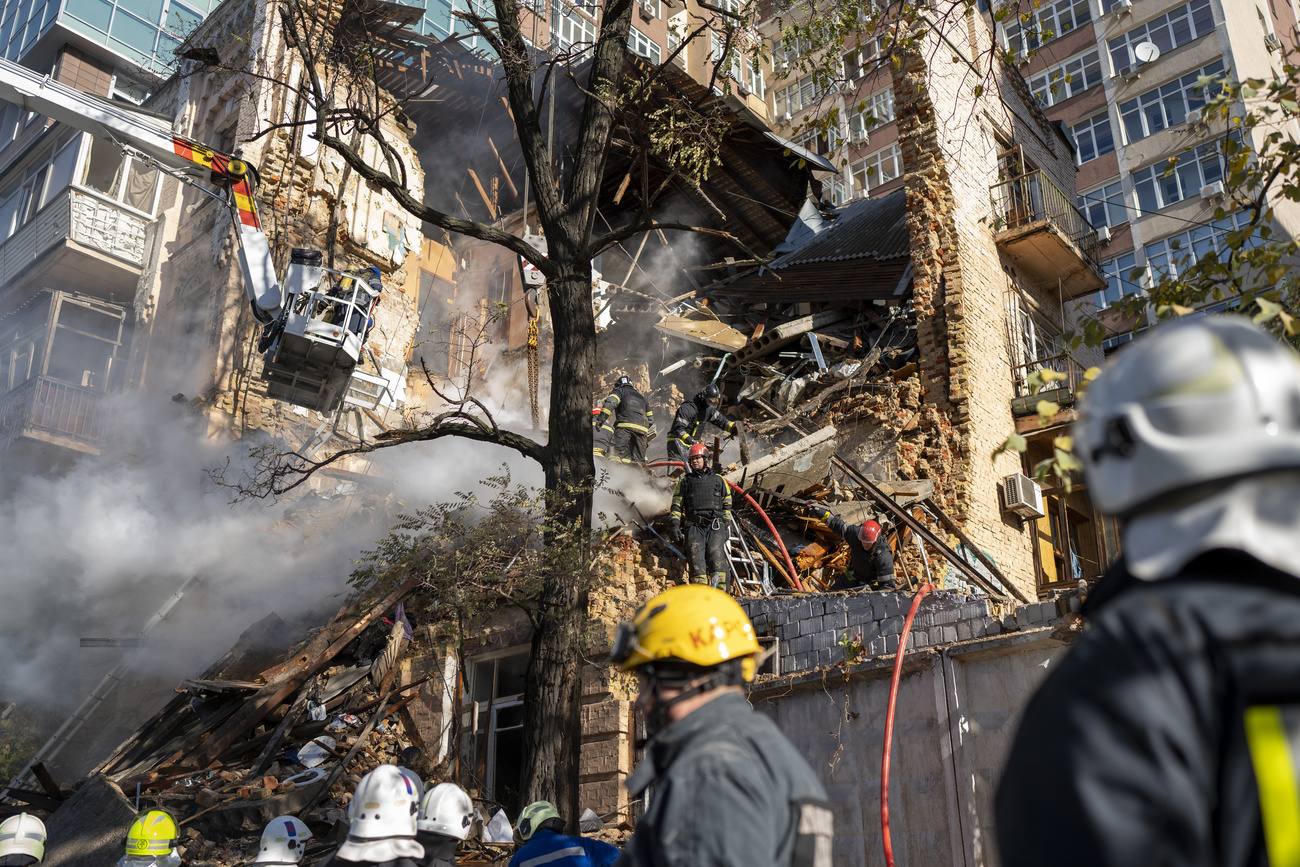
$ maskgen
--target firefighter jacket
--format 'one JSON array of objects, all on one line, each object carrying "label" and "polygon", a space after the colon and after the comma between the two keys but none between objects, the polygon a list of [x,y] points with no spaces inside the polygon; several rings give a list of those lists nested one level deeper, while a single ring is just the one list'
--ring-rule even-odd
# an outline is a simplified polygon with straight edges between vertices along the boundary
[{"label": "firefighter jacket", "polygon": [[869,550],[858,537],[859,525],[850,524],[833,515],[826,521],[830,529],[848,543],[850,550],[849,572],[861,583],[893,583],[895,571],[893,557],[883,531]]},{"label": "firefighter jacket", "polygon": [[647,743],[643,760],[627,780],[628,793],[636,799],[653,783],[649,804],[625,850],[620,867],[831,867],[832,819],[825,789],[801,755],[768,717],[754,711],[742,694],[726,692],[664,728]]},{"label": "firefighter jacket", "polygon": [[717,518],[729,522],[731,517],[732,499],[730,488],[725,479],[713,472],[711,468],[706,467],[704,471],[689,471],[678,480],[674,492],[670,516],[672,521],[679,523],[711,522]]},{"label": "firefighter jacket", "polygon": [[619,850],[610,844],[595,840],[567,835],[548,830],[539,830],[510,858],[509,867],[601,867],[613,867],[620,855]]},{"label": "firefighter jacket", "polygon": [[701,405],[693,399],[682,404],[675,414],[669,433],[669,440],[678,440],[685,448],[695,443],[701,426],[707,423],[719,428],[730,434],[735,433],[736,423],[728,419],[710,404]]},{"label": "firefighter jacket", "polygon": [[442,834],[423,830],[417,832],[416,839],[424,848],[425,856],[419,867],[456,867],[456,851],[459,841],[455,838]]},{"label": "firefighter jacket", "polygon": [[616,428],[628,429],[636,433],[651,434],[654,429],[652,411],[646,398],[632,386],[616,387],[605,400],[596,421],[596,426],[612,431]]},{"label": "firefighter jacket", "polygon": [[1099,583],[1083,607],[1091,626],[1059,662],[1055,662],[1025,710],[995,801],[998,846],[1004,867],[1027,865],[1251,867],[1294,862],[1300,835],[1300,804],[1295,783],[1300,773],[1300,578],[1269,568],[1245,553],[1220,549],[1199,556],[1171,578],[1146,583],[1131,576],[1120,562]]}]

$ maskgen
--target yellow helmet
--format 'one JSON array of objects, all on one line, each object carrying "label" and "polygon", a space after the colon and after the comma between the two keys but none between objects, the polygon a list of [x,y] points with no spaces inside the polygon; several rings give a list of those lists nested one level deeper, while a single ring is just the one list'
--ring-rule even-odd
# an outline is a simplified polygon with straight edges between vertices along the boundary
[{"label": "yellow helmet", "polygon": [[178,826],[175,820],[167,811],[155,809],[139,815],[128,832],[125,847],[125,854],[131,858],[165,856],[176,846],[180,835]]},{"label": "yellow helmet", "polygon": [[735,599],[721,590],[705,585],[690,584],[672,587],[657,595],[638,610],[632,622],[621,623],[611,654],[611,661],[625,671],[633,670],[646,663],[661,661],[683,662],[700,667],[713,667],[732,660],[742,659],[742,677],[747,682],[754,678],[755,656],[760,650],[750,620]]}]

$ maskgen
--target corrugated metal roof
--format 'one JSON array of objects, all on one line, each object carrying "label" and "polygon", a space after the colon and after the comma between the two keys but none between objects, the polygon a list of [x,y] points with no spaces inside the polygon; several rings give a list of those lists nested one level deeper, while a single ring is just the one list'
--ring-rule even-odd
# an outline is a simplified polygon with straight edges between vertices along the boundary
[{"label": "corrugated metal roof", "polygon": [[879,199],[860,200],[840,209],[839,216],[792,251],[777,258],[770,265],[741,276],[728,285],[715,290],[718,294],[743,298],[751,303],[791,301],[808,302],[849,302],[863,300],[899,301],[910,283],[910,243],[905,222],[906,209],[905,192],[900,190]]},{"label": "corrugated metal roof", "polygon": [[856,201],[840,209],[839,216],[822,231],[793,251],[776,259],[767,267],[774,271],[801,264],[835,261],[864,257],[888,259],[910,255],[910,244],[905,222],[906,206],[905,191],[899,190],[880,199],[868,199]]}]

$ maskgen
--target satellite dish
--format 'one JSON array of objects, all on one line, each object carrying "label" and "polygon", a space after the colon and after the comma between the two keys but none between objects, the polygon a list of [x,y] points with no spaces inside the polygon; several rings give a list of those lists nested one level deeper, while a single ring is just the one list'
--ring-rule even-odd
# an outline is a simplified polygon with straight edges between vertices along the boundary
[{"label": "satellite dish", "polygon": [[1157,45],[1150,41],[1146,41],[1133,46],[1132,50],[1137,62],[1144,65],[1152,63],[1160,57],[1160,51]]}]

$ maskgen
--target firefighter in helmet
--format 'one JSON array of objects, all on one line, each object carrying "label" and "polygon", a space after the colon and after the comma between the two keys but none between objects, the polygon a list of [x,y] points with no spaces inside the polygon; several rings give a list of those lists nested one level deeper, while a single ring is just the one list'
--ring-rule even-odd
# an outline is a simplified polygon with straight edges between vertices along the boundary
[{"label": "firefighter in helmet", "polygon": [[626,463],[645,463],[648,443],[655,435],[652,409],[648,401],[633,385],[628,375],[621,375],[592,422],[595,428],[593,443],[593,454],[597,457],[606,457]]},{"label": "firefighter in helmet", "polygon": [[896,589],[895,567],[891,550],[878,522],[870,519],[859,525],[850,524],[827,510],[819,507],[812,513],[848,544],[850,552],[849,564],[844,573],[837,577],[831,589],[838,590],[886,591]]},{"label": "firefighter in helmet", "polygon": [[1003,865],[1191,865],[1246,867],[1300,863],[1300,544],[1300,361],[1291,349],[1241,317],[1214,315],[1158,326],[1121,349],[1082,398],[1073,438],[1092,500],[1101,511],[1122,520],[1123,555],[1089,592],[1082,611],[1090,627],[1050,670],[1023,713],[994,802],[1000,859]]},{"label": "firefighter in helmet", "polygon": [[670,516],[670,538],[685,543],[689,580],[694,583],[709,583],[718,588],[725,587],[727,572],[727,545],[730,535],[732,500],[730,487],[725,479],[714,473],[710,465],[707,445],[697,443],[689,448],[688,471],[676,481]]},{"label": "firefighter in helmet", "polygon": [[635,672],[640,690],[636,702],[649,734],[643,760],[626,782],[631,797],[638,798],[652,783],[656,787],[619,864],[625,867],[694,867],[700,865],[831,867],[832,815],[824,788],[801,755],[769,718],[753,710],[744,694],[744,684],[753,680],[761,651],[748,616],[734,598],[709,586],[684,585],[664,590],[618,627],[610,660],[624,671]]},{"label": "firefighter in helmet", "polygon": [[718,386],[711,382],[691,399],[682,404],[675,414],[668,436],[667,447],[669,459],[686,461],[690,447],[696,443],[700,428],[704,424],[711,424],[722,430],[729,436],[736,436],[739,431],[739,423],[728,419],[715,408],[720,396]]},{"label": "firefighter in helmet", "polygon": [[39,818],[27,813],[19,813],[0,822],[0,867],[30,867],[43,861],[47,836],[44,824]]},{"label": "firefighter in helmet", "polygon": [[509,860],[509,867],[540,867],[544,864],[550,867],[613,867],[621,853],[611,843],[565,834],[565,823],[555,806],[546,800],[530,804],[522,810],[516,824],[516,833],[522,845]]},{"label": "firefighter in helmet", "polygon": [[170,813],[164,810],[154,809],[140,814],[131,825],[126,838],[124,855],[118,862],[118,867],[177,867],[183,862],[179,851],[180,833],[178,824]]}]

